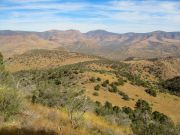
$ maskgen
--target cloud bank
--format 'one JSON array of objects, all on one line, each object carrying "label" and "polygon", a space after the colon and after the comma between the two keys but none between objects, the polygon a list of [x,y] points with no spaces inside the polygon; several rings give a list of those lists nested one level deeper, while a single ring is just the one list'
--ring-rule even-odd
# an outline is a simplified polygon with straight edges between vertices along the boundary
[{"label": "cloud bank", "polygon": [[24,30],[39,31],[43,31],[51,29],[59,29],[63,30],[70,29],[77,29],[83,32],[95,29],[104,29],[109,31],[121,33],[128,32],[147,32],[156,30],[173,31],[180,31],[180,1],[176,0],[113,0],[109,0],[105,1],[101,0],[98,1],[94,0],[68,0],[70,1],[62,0],[0,0],[0,29]]}]

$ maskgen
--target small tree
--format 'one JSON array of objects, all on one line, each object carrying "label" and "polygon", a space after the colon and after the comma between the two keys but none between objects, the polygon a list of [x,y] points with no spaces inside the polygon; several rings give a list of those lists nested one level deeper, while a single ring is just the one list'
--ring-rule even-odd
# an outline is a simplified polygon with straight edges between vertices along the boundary
[{"label": "small tree", "polygon": [[144,100],[140,99],[136,102],[136,106],[135,104],[136,108],[137,109],[142,111],[142,112],[146,111],[150,111],[151,113],[152,109],[149,104],[149,103]]},{"label": "small tree", "polygon": [[81,123],[83,118],[83,116],[85,113],[89,108],[89,100],[85,95],[84,97],[83,92],[81,89],[80,91],[76,90],[77,91],[73,90],[68,90],[66,94],[66,101],[67,99],[65,107],[68,113],[68,116],[71,122],[71,124],[73,128],[77,128]]},{"label": "small tree", "polygon": [[157,95],[157,93],[155,89],[151,88],[147,89],[145,91],[152,96],[156,97]]},{"label": "small tree", "polygon": [[1,85],[0,90],[0,114],[6,119],[4,120],[8,120],[10,117],[15,115],[19,113],[21,110],[23,106],[23,100],[22,95],[18,92],[16,90],[5,87],[2,87]]},{"label": "small tree", "polygon": [[14,78],[13,77],[9,72],[5,71],[5,68],[3,58],[3,56],[0,52],[0,84],[2,85],[6,85],[14,87]]}]

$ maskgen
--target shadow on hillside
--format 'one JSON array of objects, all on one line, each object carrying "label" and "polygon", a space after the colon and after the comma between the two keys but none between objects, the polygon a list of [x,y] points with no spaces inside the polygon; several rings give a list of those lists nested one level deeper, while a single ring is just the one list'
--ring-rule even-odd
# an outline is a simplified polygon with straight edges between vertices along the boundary
[{"label": "shadow on hillside", "polygon": [[23,129],[15,128],[12,129],[11,127],[11,129],[3,128],[1,129],[0,130],[0,135],[56,135],[58,134],[54,131],[48,130],[48,131],[41,129],[43,130],[37,130],[22,128]]}]

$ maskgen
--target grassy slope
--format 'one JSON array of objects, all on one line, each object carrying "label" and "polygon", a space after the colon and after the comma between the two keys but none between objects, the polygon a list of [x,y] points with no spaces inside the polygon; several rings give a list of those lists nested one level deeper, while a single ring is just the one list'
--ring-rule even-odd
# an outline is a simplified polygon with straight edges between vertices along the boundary
[{"label": "grassy slope", "polygon": [[74,53],[68,52],[64,50],[46,50],[40,49],[38,50],[33,50],[23,53],[25,54],[15,56],[10,59],[9,58],[6,62],[6,68],[8,71],[15,72],[23,70],[38,69],[46,69],[61,66],[66,65],[73,64],[86,61],[90,61],[98,59],[98,57],[85,55],[77,53]]},{"label": "grassy slope", "polygon": [[[80,66],[79,64],[70,65],[70,67],[78,67],[78,69],[83,67],[88,69],[81,73],[76,74],[75,82],[77,87],[86,89],[86,95],[90,97],[94,101],[99,101],[103,103],[107,101],[111,102],[114,105],[121,106],[119,107],[128,106],[134,108],[135,104],[138,99],[143,99],[147,101],[151,104],[153,109],[163,113],[167,115],[176,123],[180,123],[180,109],[178,108],[180,105],[180,101],[179,97],[173,95],[162,93],[158,93],[157,97],[153,97],[145,92],[145,88],[141,86],[133,85],[128,81],[122,86],[118,86],[118,89],[126,93],[131,99],[128,101],[124,100],[121,96],[116,93],[112,93],[107,90],[101,87],[99,91],[98,90],[99,96],[94,96],[92,92],[95,92],[94,88],[97,84],[101,85],[104,80],[109,80],[111,84],[111,82],[117,81],[117,77],[114,72],[115,69],[110,66],[112,64],[98,62],[98,61],[90,62],[85,62],[85,64]],[[34,113],[39,117],[30,123],[32,127],[42,128],[49,129],[53,129],[60,133],[67,134],[68,131],[81,135],[87,134],[93,134],[85,129],[75,129],[77,130],[72,129],[69,122],[67,117],[67,113],[62,110],[58,110],[50,108],[45,107],[40,105],[33,105],[29,104],[29,114]],[[85,120],[86,124],[90,123],[90,126],[105,130],[108,128],[121,134],[130,134],[132,133],[131,129],[127,127],[123,127],[111,124],[101,117],[99,117],[91,113],[85,113]],[[92,77],[96,77],[94,78],[100,77],[102,81],[91,82],[88,80]],[[30,116],[25,116],[25,119],[21,120],[21,116],[19,121],[24,121],[27,118],[28,121]],[[64,123],[61,125],[67,125],[60,127],[59,123]],[[59,70],[53,69],[52,72],[56,72]],[[70,71],[65,65],[64,69]],[[17,123],[16,123],[15,126],[22,126]],[[47,72],[45,70],[41,72]],[[65,79],[67,81],[73,81],[69,80]],[[153,77],[157,79],[154,75]],[[49,116],[52,117],[53,118],[49,118]],[[25,124],[30,124],[28,122]]]},{"label": "grassy slope", "polygon": [[[131,84],[129,81],[122,86],[118,86],[118,90],[122,91],[128,95],[131,99],[128,101],[124,100],[121,96],[116,93],[112,93],[107,90],[101,86],[100,90],[95,92],[94,88],[97,84],[101,85],[103,81],[108,80],[111,82],[117,81],[117,77],[113,72],[113,70],[116,70],[110,67],[112,66],[108,66],[109,64],[105,62],[104,64],[100,63],[96,62],[86,62],[85,64],[85,68],[86,66],[88,70],[87,70],[83,73],[75,75],[76,76],[74,80],[75,85],[81,88],[87,89],[86,90],[86,95],[90,97],[91,99],[95,101],[99,101],[103,103],[106,101],[110,102],[114,105],[121,106],[119,107],[127,106],[133,108],[134,108],[135,104],[138,99],[143,99],[149,102],[152,106],[153,110],[156,110],[165,114],[170,117],[175,123],[179,123],[180,121],[180,109],[178,108],[180,105],[180,101],[179,97],[166,93],[159,93],[158,92],[157,97],[154,97],[145,92],[145,88],[144,87]],[[91,82],[88,80],[92,77],[96,77],[94,78],[100,77],[102,80],[99,82]],[[76,65],[70,65],[71,67],[75,67],[77,66],[77,68],[83,67],[83,65],[80,66]],[[99,95],[100,96],[94,96],[93,93],[98,91]],[[73,80],[71,80],[65,79],[67,83],[69,82],[73,83]],[[157,77],[153,76],[155,79],[151,79],[157,81]],[[62,68],[69,70],[68,68],[64,67]],[[57,72],[55,68],[53,72]],[[104,71],[102,73],[98,72],[100,71]],[[152,78],[152,74],[151,76],[147,77]]]},{"label": "grassy slope", "polygon": [[[121,107],[126,106],[133,108],[134,108],[135,104],[138,99],[142,99],[148,101],[152,106],[153,110],[156,110],[165,114],[171,118],[175,123],[179,123],[180,121],[180,108],[179,110],[180,103],[180,99],[176,96],[168,94],[162,93],[158,93],[157,97],[155,97],[151,96],[144,91],[145,89],[144,87],[138,86],[133,85],[128,82],[129,83],[124,83],[126,84],[122,86],[118,86],[119,90],[120,90],[126,93],[131,99],[130,101],[123,100],[120,95],[106,91],[101,87],[98,93],[99,93],[99,96],[93,96],[92,94],[95,90],[94,91],[94,86],[101,83],[89,83],[85,84],[86,92],[86,94],[90,97],[95,101],[99,101],[103,103],[107,101],[111,102],[113,104]],[[102,74],[94,72],[87,72],[86,74],[88,77],[89,78],[93,76],[95,77],[99,77],[105,80],[109,79],[111,83],[112,82],[117,80],[117,78],[115,76],[107,74]]]},{"label": "grassy slope", "polygon": [[2,124],[0,126],[2,128],[9,129],[7,130],[15,129],[19,129],[24,128],[31,129],[31,131],[45,130],[46,132],[51,130],[54,131],[60,135],[66,135],[70,134],[79,135],[94,135],[98,133],[98,130],[104,131],[111,130],[117,133],[117,134],[128,135],[126,134],[131,135],[132,133],[131,129],[129,127],[123,126],[118,126],[115,124],[110,123],[103,118],[95,115],[91,113],[86,113],[84,117],[84,125],[85,125],[90,129],[92,128],[93,130],[88,131],[84,126],[76,129],[72,128],[70,120],[67,115],[66,111],[64,110],[60,110],[53,108],[51,108],[36,104],[35,105],[27,103],[28,109],[16,118],[16,121]]}]

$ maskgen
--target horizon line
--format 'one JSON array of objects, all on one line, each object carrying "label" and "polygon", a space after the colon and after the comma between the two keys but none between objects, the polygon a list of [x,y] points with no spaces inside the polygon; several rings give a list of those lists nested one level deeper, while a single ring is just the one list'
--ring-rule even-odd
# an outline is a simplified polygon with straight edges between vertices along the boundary
[{"label": "horizon line", "polygon": [[160,32],[164,32],[168,33],[175,32],[180,32],[180,31],[171,31],[157,30],[145,32],[132,32],[134,31],[125,32],[119,33],[121,32],[114,32],[103,29],[98,29],[90,30],[86,32],[83,32],[77,29],[68,29],[64,30],[58,29],[52,29],[40,31],[31,30],[33,31],[29,30],[20,30],[6,29],[0,29],[0,31],[5,31],[20,32],[35,32],[40,33],[54,31],[60,31],[64,32],[69,31],[78,31],[83,34],[85,34],[89,32],[102,31],[114,34],[124,34],[133,33],[140,34],[147,33]]}]

